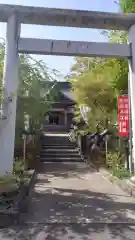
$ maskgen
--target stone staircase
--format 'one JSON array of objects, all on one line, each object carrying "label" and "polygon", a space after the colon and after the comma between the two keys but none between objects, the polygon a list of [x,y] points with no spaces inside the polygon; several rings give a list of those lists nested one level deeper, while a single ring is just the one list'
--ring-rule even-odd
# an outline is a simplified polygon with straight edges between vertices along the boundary
[{"label": "stone staircase", "polygon": [[83,162],[83,161],[79,153],[79,151],[75,146],[69,139],[69,137],[67,133],[46,133],[42,140],[41,146],[40,157],[40,162]]},{"label": "stone staircase", "polygon": [[44,131],[47,132],[55,132],[53,133],[58,132],[65,132],[66,129],[65,129],[64,125],[57,125],[53,124],[55,125],[51,124],[53,125],[49,124],[47,125],[46,123],[44,126]]}]

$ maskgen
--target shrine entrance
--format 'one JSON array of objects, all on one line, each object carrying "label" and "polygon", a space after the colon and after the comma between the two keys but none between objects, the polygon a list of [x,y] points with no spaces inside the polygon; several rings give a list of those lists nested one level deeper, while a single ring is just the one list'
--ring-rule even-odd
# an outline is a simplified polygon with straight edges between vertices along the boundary
[{"label": "shrine entrance", "polygon": [[[16,107],[17,97],[18,79],[19,57],[19,53],[50,55],[71,56],[96,56],[120,58],[127,58],[129,61],[129,97],[131,105],[132,127],[132,131],[133,135],[132,139],[133,147],[133,161],[135,161],[135,14],[126,14],[99,12],[62,9],[55,9],[36,7],[32,7],[13,5],[0,4],[0,22],[7,22],[7,27],[5,51],[5,57],[3,78],[4,90],[5,88],[3,105],[5,106],[5,101],[9,107],[7,111],[4,107],[4,111],[6,114],[6,118],[0,121],[5,121],[4,127],[2,128],[0,136],[0,151],[1,157],[0,170],[0,174],[12,171],[14,152],[15,127],[16,117]],[[116,30],[128,30],[129,44],[116,44],[106,43],[86,42],[57,40],[22,38],[20,38],[20,30],[21,24],[34,24],[39,25],[62,26],[68,27],[91,28]]]},{"label": "shrine entrance", "polygon": [[54,113],[50,113],[49,116],[49,124],[53,124],[58,125],[59,123],[59,114],[57,113],[58,114]]}]

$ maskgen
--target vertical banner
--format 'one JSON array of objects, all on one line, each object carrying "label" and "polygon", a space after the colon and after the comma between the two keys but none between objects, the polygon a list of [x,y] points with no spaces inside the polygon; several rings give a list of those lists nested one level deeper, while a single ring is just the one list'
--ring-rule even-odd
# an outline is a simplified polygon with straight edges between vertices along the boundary
[{"label": "vertical banner", "polygon": [[122,137],[127,136],[125,137],[129,136],[129,102],[128,95],[122,95],[118,97],[118,135],[120,136],[124,136]]}]

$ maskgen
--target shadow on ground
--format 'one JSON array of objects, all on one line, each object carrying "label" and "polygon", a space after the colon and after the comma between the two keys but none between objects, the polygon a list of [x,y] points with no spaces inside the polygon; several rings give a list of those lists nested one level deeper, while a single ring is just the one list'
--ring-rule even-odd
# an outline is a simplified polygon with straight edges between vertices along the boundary
[{"label": "shadow on ground", "polygon": [[5,230],[0,231],[1,237],[1,239],[9,239],[16,240],[20,239],[27,240],[115,240],[113,239],[120,240],[134,240],[135,227],[130,225],[114,224],[109,225],[103,224],[53,224],[49,225],[41,224],[33,224],[29,225],[22,225],[19,227],[15,226]]},{"label": "shadow on ground", "polygon": [[[75,177],[80,178],[82,173],[82,175],[89,173],[94,173],[96,170],[93,168],[89,166],[87,167],[85,163],[82,162],[81,164],[79,163],[61,163],[55,162],[57,163],[41,163],[37,173],[44,174],[44,175],[47,180],[47,177],[50,178],[50,174],[51,175],[54,177],[68,178]],[[40,182],[40,176],[39,179],[38,178],[37,182]],[[43,182],[42,178],[41,181],[42,182]]]},{"label": "shadow on ground", "polygon": [[[41,177],[39,182],[37,178],[37,186],[33,192],[32,199],[29,206],[29,211],[27,215],[21,219],[22,221],[19,226],[14,226],[7,229],[1,229],[0,234],[1,234],[0,239],[21,239],[30,240],[28,239],[37,240],[67,240],[65,239],[74,240],[104,240],[108,239],[127,240],[133,240],[135,231],[135,204],[128,195],[113,193],[109,194],[85,189],[78,189],[80,186],[74,186],[74,188],[64,188],[51,185],[51,178],[46,180]],[[49,164],[47,170],[47,175],[52,174],[54,178],[56,178],[63,176],[62,164],[61,167],[61,171],[56,167],[50,167],[50,173],[49,170]],[[73,171],[73,166],[64,171],[64,178],[67,182],[70,171],[77,175],[80,176],[81,171],[76,168]],[[39,174],[44,174],[43,167]],[[87,170],[85,170],[87,174]]]},{"label": "shadow on ground", "polygon": [[[51,240],[70,239],[68,240],[78,239],[82,240],[105,239],[114,239],[133,240],[135,231],[134,222],[132,218],[126,216],[126,210],[131,211],[135,210],[135,204],[119,202],[115,202],[105,194],[97,193],[89,191],[77,191],[69,189],[59,189],[58,188],[54,189],[57,193],[36,194],[33,206],[30,206],[29,213],[27,217],[23,223],[18,226],[14,226],[7,229],[1,230],[2,235],[2,239],[9,237],[9,239],[14,239]],[[36,209],[39,212],[35,212]]]}]

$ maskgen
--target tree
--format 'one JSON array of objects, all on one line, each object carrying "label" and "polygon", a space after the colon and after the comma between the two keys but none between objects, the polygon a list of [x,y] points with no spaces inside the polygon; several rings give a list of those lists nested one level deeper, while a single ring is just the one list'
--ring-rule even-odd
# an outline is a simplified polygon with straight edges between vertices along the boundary
[{"label": "tree", "polygon": [[98,63],[103,60],[101,59],[103,58],[95,57],[97,58],[83,57],[75,57],[74,62],[75,60],[75,62],[71,68],[69,73],[66,77],[66,79],[71,78],[75,78],[73,77],[78,76],[85,72],[87,72],[92,68]]},{"label": "tree", "polygon": [[73,92],[74,92],[75,100],[76,101],[78,105],[84,104],[91,108],[89,123],[92,127],[92,128],[96,126],[97,123],[102,121],[105,123],[106,119],[112,119],[113,111],[115,105],[116,107],[116,97],[115,88],[113,88],[112,75],[112,73],[116,70],[112,69],[110,62],[108,64],[107,60],[99,64],[96,64],[89,72],[81,74],[81,75],[76,77],[75,80],[76,81],[72,80]]},{"label": "tree", "polygon": [[86,105],[91,108],[91,112],[89,118],[89,124],[93,130],[95,128],[96,124],[102,121],[104,125],[107,119],[114,123],[116,121],[117,103],[116,105],[117,100],[117,96],[120,94],[127,93],[128,89],[128,70],[127,72],[128,66],[126,60],[116,59],[108,59],[101,59],[98,63],[94,61],[93,65],[89,71],[82,73],[76,74],[76,76],[72,77],[72,83],[75,99],[78,105],[82,104]]},{"label": "tree", "polygon": [[[49,91],[50,87],[46,84],[47,85],[42,84],[49,81],[53,81],[57,79],[58,72],[53,69],[53,70],[49,69],[46,64],[42,61],[37,61],[28,55],[20,55],[20,63],[19,76],[18,80],[19,82],[17,106],[16,123],[16,144],[19,144],[22,131],[25,127],[25,122],[26,118],[29,119],[31,131],[33,131],[33,129],[38,128],[41,123],[43,120],[44,115],[47,111],[50,105],[53,98],[53,94],[48,94],[50,95],[45,94]],[[3,64],[4,56],[4,43],[3,46],[0,51],[0,89],[2,89]],[[41,95],[42,92],[42,97]]]},{"label": "tree", "polygon": [[[90,114],[90,118],[91,124],[94,122],[98,122],[102,120],[105,124],[107,118],[111,120],[112,122],[116,121],[117,101],[117,96],[120,94],[124,94],[128,92],[128,65],[126,61],[121,59],[114,59],[108,58],[110,59],[103,59],[99,62],[93,65],[93,67],[88,71],[80,74],[73,78],[72,79],[72,83],[75,99],[78,104],[85,104],[91,108],[92,110]],[[115,119],[114,117],[115,114]]]},{"label": "tree", "polygon": [[[76,73],[72,78],[73,85],[73,89],[75,93],[77,104],[83,103],[89,106],[93,106],[92,109],[95,118],[98,118],[97,115],[103,115],[102,112],[109,114],[109,109],[113,109],[116,113],[116,99],[119,94],[128,94],[128,64],[127,60],[119,59],[114,59],[92,58],[89,60],[91,58],[79,58],[79,62],[77,58],[75,60],[76,62],[71,69],[76,71]],[[105,33],[108,37],[109,42],[116,43],[127,43],[127,32],[123,31],[113,31],[109,32],[106,31]],[[126,12],[124,13],[131,12],[131,13],[135,12],[135,1],[131,0],[120,0],[121,11]],[[111,98],[114,99],[114,107],[107,100],[109,96],[107,96],[106,91],[110,93]],[[90,68],[87,68],[88,59],[90,63]],[[111,89],[111,88],[113,89],[113,94]],[[93,116],[91,113],[91,119]],[[105,90],[102,89],[107,89]]]},{"label": "tree", "polygon": [[127,13],[135,13],[135,1],[133,0],[121,0],[119,1],[120,3],[120,7],[122,11],[122,12]]},{"label": "tree", "polygon": [[29,56],[27,55],[21,55],[20,58],[19,84],[18,96],[17,113],[16,134],[17,137],[18,135],[18,140],[21,132],[25,127],[24,125],[25,121],[29,119],[29,130],[32,132],[40,126],[43,121],[44,116],[50,106],[51,103],[53,99],[53,94],[48,94],[46,93],[50,90],[50,86],[44,83],[49,81],[52,80],[56,80],[56,75],[48,68],[44,62],[40,61],[36,61]]}]

